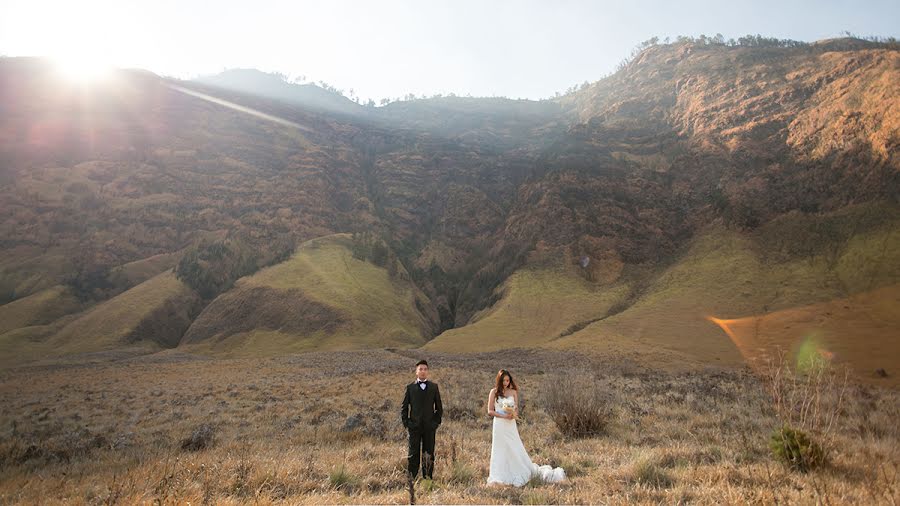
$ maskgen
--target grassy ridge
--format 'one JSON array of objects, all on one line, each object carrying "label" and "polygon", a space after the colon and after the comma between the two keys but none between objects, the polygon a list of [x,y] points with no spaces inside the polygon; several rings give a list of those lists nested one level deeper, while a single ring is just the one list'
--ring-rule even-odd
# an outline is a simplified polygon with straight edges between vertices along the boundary
[{"label": "grassy ridge", "polygon": [[[72,295],[59,286],[0,307],[4,328],[0,329],[0,348],[5,356],[27,358],[105,350],[136,343],[150,351],[180,343],[185,349],[222,356],[269,356],[308,351],[420,346],[435,351],[481,351],[543,346],[620,356],[660,366],[741,365],[780,346],[794,351],[811,336],[838,361],[849,364],[865,377],[878,368],[894,368],[884,357],[896,356],[896,344],[889,339],[900,326],[896,312],[900,282],[900,213],[894,205],[870,204],[827,214],[789,213],[749,233],[714,224],[699,233],[671,265],[653,271],[628,268],[622,276],[605,284],[588,281],[561,254],[555,262],[534,263],[514,273],[500,288],[501,300],[474,316],[469,326],[448,330],[428,343],[436,316],[426,296],[412,284],[401,265],[392,276],[386,269],[353,257],[351,236],[342,233],[304,242],[289,260],[238,280],[234,288],[218,297],[189,325],[195,295],[168,271],[86,311],[55,320],[61,315],[74,312]],[[139,263],[152,271],[170,259],[161,257]]]},{"label": "grassy ridge", "polygon": [[143,259],[127,263],[111,271],[109,277],[110,282],[115,286],[132,287],[163,272],[176,266],[183,252],[179,252],[159,254]]},{"label": "grassy ridge", "polygon": [[55,248],[45,251],[38,247],[30,246],[22,246],[0,257],[0,290],[4,297],[3,302],[24,296],[31,295],[58,285],[63,281],[72,268],[71,260],[65,251],[60,248]]},{"label": "grassy ridge", "polygon": [[[626,350],[633,346],[691,358],[700,363],[743,363],[750,350],[754,356],[770,356],[778,348],[794,350],[811,335],[820,336],[826,349],[841,351],[834,355],[835,360],[849,364],[863,376],[870,376],[875,368],[896,366],[885,357],[896,356],[898,343],[890,338],[900,326],[896,311],[900,277],[900,227],[894,222],[862,233],[849,236],[839,248],[826,244],[827,249],[778,258],[765,253],[773,236],[764,232],[751,236],[713,226],[696,238],[681,260],[661,273],[635,304],[623,312],[591,325],[560,341],[557,345]],[[710,321],[710,317],[728,321],[752,322],[752,334],[741,333],[741,346],[736,346],[723,329]]]},{"label": "grassy ridge", "polygon": [[[833,353],[834,360],[851,365],[860,375],[871,377],[874,369],[896,366],[887,357],[898,356],[898,343],[891,339],[900,327],[897,311],[900,276],[900,215],[895,207],[878,204],[859,206],[824,215],[788,214],[750,233],[712,225],[698,235],[673,264],[647,277],[642,289],[634,290],[635,283],[622,280],[607,286],[594,285],[576,275],[574,267],[527,267],[515,273],[503,286],[504,297],[465,327],[449,330],[428,343],[426,350],[483,351],[514,347],[551,346],[632,358],[659,366],[716,364],[741,365],[761,348],[766,356],[779,347],[794,351],[812,334],[820,338],[824,353]],[[710,317],[731,322],[742,331],[739,346]],[[747,322],[753,322],[751,335],[746,333]],[[762,339],[756,320],[763,323]]]},{"label": "grassy ridge", "polygon": [[[196,298],[192,291],[175,277],[174,273],[167,271],[93,308],[52,336],[50,342],[59,353],[80,353],[114,348],[125,344],[143,322],[171,300],[183,304],[191,304]],[[148,342],[142,343],[153,349],[158,347],[157,343]]]},{"label": "grassy ridge", "polygon": [[[237,281],[235,288],[212,302],[185,335],[183,345],[192,349],[224,355],[254,355],[263,356],[317,349],[345,349],[419,345],[425,343],[431,323],[416,307],[427,309],[430,305],[426,297],[410,282],[404,270],[392,278],[385,269],[353,257],[351,253],[351,237],[347,234],[338,234],[315,239],[302,244],[290,259]],[[247,321],[221,322],[231,315],[241,314],[239,307],[253,306],[246,318],[262,313],[273,315],[248,325]]]},{"label": "grassy ridge", "polygon": [[625,282],[608,287],[598,287],[578,275],[573,266],[558,264],[549,268],[524,268],[514,273],[500,288],[506,295],[498,302],[475,316],[473,322],[463,327],[448,330],[427,344],[425,349],[446,350],[485,351],[516,347],[526,347],[544,344],[567,331],[573,324],[604,316],[610,308],[629,294],[629,287]]},{"label": "grassy ridge", "polygon": [[77,299],[65,285],[58,285],[0,306],[0,334],[19,328],[50,323],[64,315],[78,311],[81,305]]},{"label": "grassy ridge", "polygon": [[178,280],[171,271],[166,271],[110,299],[81,312],[67,315],[46,324],[33,324],[17,328],[0,334],[0,365],[8,366],[29,361],[76,354],[89,353],[127,348],[149,352],[157,351],[162,348],[174,346],[198,309],[198,299],[191,289]]}]

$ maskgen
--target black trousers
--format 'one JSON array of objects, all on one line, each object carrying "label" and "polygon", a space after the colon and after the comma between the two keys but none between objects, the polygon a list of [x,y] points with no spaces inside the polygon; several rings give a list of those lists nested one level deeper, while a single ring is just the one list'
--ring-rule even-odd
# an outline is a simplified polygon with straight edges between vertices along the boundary
[{"label": "black trousers", "polygon": [[428,479],[433,479],[435,438],[436,430],[426,429],[411,429],[408,431],[409,437],[408,472],[414,479],[417,475],[420,467],[420,461],[422,464],[422,477]]}]

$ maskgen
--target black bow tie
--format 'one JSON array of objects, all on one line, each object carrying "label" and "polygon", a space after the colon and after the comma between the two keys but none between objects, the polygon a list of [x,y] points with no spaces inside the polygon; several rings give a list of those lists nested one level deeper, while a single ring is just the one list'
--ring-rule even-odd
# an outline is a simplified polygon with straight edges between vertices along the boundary
[{"label": "black bow tie", "polygon": [[418,385],[426,384],[427,387],[427,380],[417,380],[416,383]]}]

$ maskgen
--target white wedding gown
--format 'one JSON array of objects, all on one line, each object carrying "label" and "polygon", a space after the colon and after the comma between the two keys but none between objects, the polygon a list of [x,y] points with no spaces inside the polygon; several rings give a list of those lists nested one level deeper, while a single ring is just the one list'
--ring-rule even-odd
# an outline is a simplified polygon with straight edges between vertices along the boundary
[{"label": "white wedding gown", "polygon": [[[554,468],[548,465],[539,466],[532,462],[525,449],[518,432],[516,420],[494,417],[490,467],[490,473],[486,483],[510,484],[516,486],[522,486],[529,482],[533,476],[538,476],[543,482],[557,482],[564,481],[566,477],[564,470],[560,467]],[[501,413],[505,412],[501,409],[497,409]],[[512,398],[506,398],[510,403]]]}]

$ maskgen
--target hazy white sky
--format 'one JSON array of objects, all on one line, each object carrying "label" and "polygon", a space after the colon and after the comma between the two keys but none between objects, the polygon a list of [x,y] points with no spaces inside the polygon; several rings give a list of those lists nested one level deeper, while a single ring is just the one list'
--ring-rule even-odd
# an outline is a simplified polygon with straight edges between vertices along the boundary
[{"label": "hazy white sky", "polygon": [[845,30],[861,35],[900,36],[900,1],[685,0],[655,1],[494,0],[412,1],[296,1],[82,0],[78,1],[0,0],[0,54],[9,56],[34,55],[106,62],[184,78],[239,67],[253,67],[326,82],[365,98],[398,97],[411,92],[418,95],[451,92],[479,96],[500,95],[515,98],[544,98],[580,82],[596,80],[610,72],[638,43],[651,37],[721,33],[727,38],[757,33],[782,38],[813,40],[838,36]]}]

